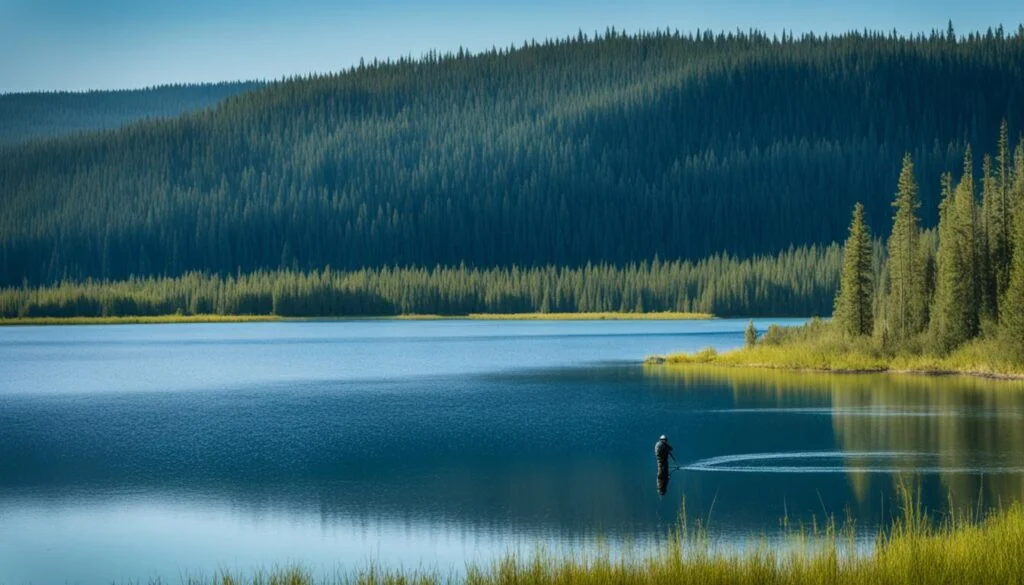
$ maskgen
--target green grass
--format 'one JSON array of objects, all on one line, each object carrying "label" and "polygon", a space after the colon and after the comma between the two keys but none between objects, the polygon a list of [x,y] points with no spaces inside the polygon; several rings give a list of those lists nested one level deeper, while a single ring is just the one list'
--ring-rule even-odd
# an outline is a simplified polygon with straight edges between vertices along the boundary
[{"label": "green grass", "polygon": [[683,353],[648,357],[647,364],[665,365],[707,364],[736,367],[749,367],[840,372],[880,372],[934,374],[962,374],[1001,378],[1024,378],[1024,364],[1012,359],[997,340],[982,338],[972,340],[948,355],[941,356],[928,353],[921,343],[911,344],[906,348],[896,351],[886,351],[872,337],[850,338],[835,330],[829,322],[813,320],[803,327],[787,328],[773,327],[754,345],[719,354],[712,347],[693,354]]},{"label": "green grass", "polygon": [[199,315],[173,315],[142,316],[90,317],[36,317],[0,318],[0,326],[49,325],[98,325],[121,324],[156,324],[191,323],[253,322],[278,321],[282,318],[271,315],[217,315],[213,314]]},{"label": "green grass", "polygon": [[467,318],[478,320],[697,320],[712,319],[713,315],[706,313],[672,312],[650,312],[640,313],[618,312],[581,312],[579,313],[546,313],[470,314]]},{"label": "green grass", "polygon": [[713,546],[701,530],[687,531],[684,527],[651,550],[613,555],[607,552],[553,554],[542,550],[527,555],[511,553],[488,565],[469,565],[463,577],[444,576],[438,572],[391,570],[374,567],[320,581],[300,566],[260,572],[247,577],[222,573],[208,578],[186,578],[187,585],[304,585],[323,584],[398,585],[455,583],[469,585],[584,585],[655,584],[708,585],[749,583],[763,585],[891,585],[1019,583],[1024,579],[1024,509],[1018,504],[984,517],[959,515],[936,522],[916,504],[904,507],[903,516],[866,551],[854,548],[852,530],[836,530],[832,524],[818,530],[794,533],[784,546],[773,546],[764,541],[758,546],[738,551]]},{"label": "green grass", "polygon": [[[287,319],[274,315],[221,315],[215,314],[189,315],[172,314],[151,316],[77,317],[28,317],[0,318],[0,326],[37,325],[80,325],[198,323],[281,321]],[[662,312],[644,313],[549,313],[473,314],[462,316],[452,316],[421,314],[373,317],[325,317],[325,319],[382,320],[390,319],[401,320],[440,320],[459,319],[482,320],[649,320],[664,319],[668,320],[711,319],[713,315],[700,313]]]}]

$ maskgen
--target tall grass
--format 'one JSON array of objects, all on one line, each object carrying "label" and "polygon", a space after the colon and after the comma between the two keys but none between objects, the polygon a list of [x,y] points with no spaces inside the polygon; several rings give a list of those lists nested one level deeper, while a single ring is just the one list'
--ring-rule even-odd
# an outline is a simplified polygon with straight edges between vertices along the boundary
[{"label": "tall grass", "polygon": [[844,335],[828,322],[815,319],[802,327],[784,328],[773,325],[755,344],[720,354],[711,348],[692,354],[681,353],[647,358],[648,364],[714,364],[718,365],[845,372],[878,372],[885,371],[934,374],[959,373],[997,377],[1024,377],[1024,364],[1011,358],[1012,353],[1002,346],[1000,340],[993,338],[974,339],[947,355],[937,355],[928,352],[920,342],[896,349],[885,348],[875,339],[868,337],[854,338]]},{"label": "tall grass", "polygon": [[878,535],[873,546],[866,550],[854,547],[852,530],[836,529],[833,522],[817,530],[793,533],[792,543],[776,547],[763,540],[758,546],[740,551],[715,547],[700,528],[687,529],[684,525],[653,550],[612,555],[608,550],[585,553],[555,554],[542,550],[529,554],[510,553],[487,565],[468,565],[463,576],[444,576],[437,572],[389,570],[374,566],[362,571],[320,579],[299,566],[254,573],[246,578],[224,572],[209,578],[194,577],[186,579],[187,585],[439,585],[443,583],[471,585],[562,585],[679,584],[708,585],[746,583],[769,585],[872,584],[910,585],[1012,583],[1024,583],[1024,508],[1019,504],[988,514],[952,514],[936,520],[904,491],[902,512],[892,526]]}]

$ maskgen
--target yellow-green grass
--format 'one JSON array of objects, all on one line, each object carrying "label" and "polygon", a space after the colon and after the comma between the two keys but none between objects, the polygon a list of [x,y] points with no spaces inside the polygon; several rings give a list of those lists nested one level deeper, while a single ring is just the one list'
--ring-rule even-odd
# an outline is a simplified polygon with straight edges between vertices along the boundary
[{"label": "yellow-green grass", "polygon": [[722,366],[791,369],[852,373],[881,372],[924,374],[957,374],[1016,379],[1024,378],[1024,364],[1012,359],[997,340],[980,338],[970,341],[948,355],[942,356],[930,354],[920,347],[889,353],[880,349],[875,341],[869,338],[854,339],[838,334],[826,322],[787,330],[774,341],[770,334],[754,345],[720,353],[710,347],[695,353],[682,353],[649,357],[646,363],[667,365],[710,364]]},{"label": "yellow-green grass", "polygon": [[706,313],[672,312],[647,312],[643,313],[615,312],[581,312],[579,313],[517,313],[505,314],[475,313],[468,315],[468,319],[481,320],[701,320],[712,319],[713,315]]},{"label": "yellow-green grass", "polygon": [[192,315],[184,315],[172,314],[170,315],[146,316],[76,317],[32,317],[0,318],[0,326],[45,325],[99,325],[122,324],[162,324],[185,323],[222,323],[279,321],[280,317],[272,315],[220,315],[214,314]]},{"label": "yellow-green grass", "polygon": [[589,312],[585,313],[521,313],[501,314],[477,313],[462,315],[408,314],[397,315],[345,317],[329,316],[305,318],[292,318],[273,315],[220,315],[216,314],[190,315],[173,314],[150,316],[70,317],[28,317],[0,318],[0,326],[31,325],[71,325],[195,323],[244,322],[256,322],[290,320],[440,320],[641,320],[691,320],[712,319],[713,315],[702,313],[667,312],[637,313],[612,312]]},{"label": "yellow-green grass", "polygon": [[982,519],[960,517],[937,524],[929,521],[920,511],[908,510],[889,532],[879,536],[869,551],[855,548],[851,531],[828,529],[795,535],[781,547],[767,543],[737,551],[713,546],[704,535],[680,531],[651,550],[614,555],[608,552],[553,554],[541,551],[526,555],[510,553],[489,565],[468,565],[464,576],[449,576],[429,571],[388,570],[376,567],[319,581],[303,568],[276,569],[246,577],[219,574],[211,578],[186,578],[188,585],[354,584],[377,585],[461,583],[468,585],[577,585],[662,584],[699,585],[740,584],[778,585],[906,585],[1014,583],[1024,582],[1024,509],[1018,504]]}]

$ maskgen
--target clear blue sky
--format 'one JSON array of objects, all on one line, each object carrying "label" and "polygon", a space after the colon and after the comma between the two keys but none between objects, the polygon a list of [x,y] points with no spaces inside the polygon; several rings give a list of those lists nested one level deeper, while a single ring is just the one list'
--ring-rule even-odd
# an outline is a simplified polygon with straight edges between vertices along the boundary
[{"label": "clear blue sky", "polygon": [[590,33],[611,26],[632,32],[641,29],[747,29],[837,32],[864,28],[918,32],[943,29],[950,18],[959,33],[1000,25],[1012,31],[1024,20],[1024,0],[989,0],[978,2],[959,0],[674,0],[473,0],[173,0],[0,0],[0,92],[39,90],[75,90],[142,87],[166,83],[279,78],[286,75],[339,70],[363,58],[417,56],[430,49],[449,50],[462,46],[474,51],[535,38],[563,37],[580,29]]}]

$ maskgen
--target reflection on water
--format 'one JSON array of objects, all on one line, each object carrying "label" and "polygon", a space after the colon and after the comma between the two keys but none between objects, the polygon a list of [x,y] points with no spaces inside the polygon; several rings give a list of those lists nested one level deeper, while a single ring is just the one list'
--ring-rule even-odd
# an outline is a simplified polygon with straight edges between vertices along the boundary
[{"label": "reflection on water", "polygon": [[833,374],[733,368],[693,367],[689,368],[645,368],[648,375],[689,387],[722,384],[732,388],[736,407],[720,413],[790,417],[829,416],[838,451],[740,454],[707,459],[689,467],[696,471],[803,473],[845,473],[857,501],[864,504],[874,484],[912,481],[925,484],[936,498],[929,501],[934,508],[943,508],[943,499],[962,507],[995,506],[1024,498],[1024,397],[1024,382],[957,376],[868,375]]},{"label": "reflection on water", "polygon": [[[157,575],[172,581],[183,572],[300,562],[323,574],[376,561],[392,565],[460,570],[465,561],[488,560],[512,547],[564,547],[656,542],[675,526],[681,512],[708,527],[712,538],[728,546],[759,535],[777,536],[783,516],[793,524],[849,515],[863,534],[871,534],[891,518],[897,481],[918,484],[927,507],[991,505],[1024,498],[1024,391],[1023,384],[947,377],[814,375],[755,370],[678,369],[638,365],[644,354],[712,345],[725,349],[742,343],[745,320],[701,323],[583,323],[337,322],[131,328],[25,328],[0,331],[0,584],[131,582]],[[652,445],[662,433],[670,437],[680,468],[659,479]]]}]

